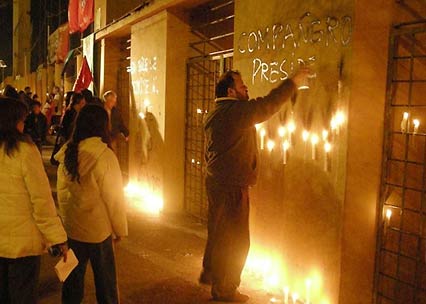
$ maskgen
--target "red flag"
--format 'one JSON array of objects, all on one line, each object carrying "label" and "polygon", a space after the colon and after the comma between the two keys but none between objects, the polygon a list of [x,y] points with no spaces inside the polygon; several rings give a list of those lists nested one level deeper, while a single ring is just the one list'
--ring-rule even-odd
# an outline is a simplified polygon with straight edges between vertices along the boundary
[{"label": "red flag", "polygon": [[80,0],[79,3],[79,8],[78,21],[80,29],[80,32],[84,32],[87,28],[94,20],[94,0]]},{"label": "red flag", "polygon": [[84,56],[82,66],[79,72],[78,78],[77,78],[75,82],[72,90],[75,92],[80,92],[84,89],[88,88],[93,79],[92,72],[91,74],[90,68],[87,61],[86,56]]},{"label": "red flag", "polygon": [[74,33],[80,31],[78,19],[79,4],[79,0],[69,0],[68,14],[69,28],[69,33]]},{"label": "red flag", "polygon": [[69,24],[69,32],[71,33],[80,32],[84,32],[87,28],[94,20],[94,0],[69,0],[68,14]]}]

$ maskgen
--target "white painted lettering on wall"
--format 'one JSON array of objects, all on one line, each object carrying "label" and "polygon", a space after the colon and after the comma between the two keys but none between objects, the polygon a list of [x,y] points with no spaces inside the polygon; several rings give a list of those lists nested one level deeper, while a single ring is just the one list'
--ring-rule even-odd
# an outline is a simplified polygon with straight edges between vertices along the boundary
[{"label": "white painted lettering on wall", "polygon": [[248,32],[243,32],[239,35],[237,48],[239,53],[255,55],[262,52],[278,52],[284,50],[291,52],[291,56],[277,60],[269,61],[265,61],[258,56],[253,59],[252,70],[252,81],[253,85],[257,81],[274,83],[280,80],[285,80],[293,70],[295,66],[302,64],[313,64],[316,59],[315,54],[302,58],[296,55],[297,49],[306,45],[327,47],[342,46],[344,47],[350,45],[352,34],[352,18],[346,15],[341,17],[328,16],[323,18],[317,18],[307,11],[300,19],[295,22],[290,22],[285,24],[277,23],[267,26],[263,29],[259,29]]},{"label": "white painted lettering on wall", "polygon": [[146,57],[142,56],[136,61],[132,61],[130,65],[130,71],[132,75],[132,83],[135,96],[136,95],[158,95],[159,91],[157,81],[158,78],[157,73],[157,56],[150,57]]}]

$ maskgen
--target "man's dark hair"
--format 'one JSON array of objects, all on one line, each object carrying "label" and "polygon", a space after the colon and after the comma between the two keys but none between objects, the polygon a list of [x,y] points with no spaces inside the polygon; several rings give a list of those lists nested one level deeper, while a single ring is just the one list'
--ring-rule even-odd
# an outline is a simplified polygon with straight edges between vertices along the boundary
[{"label": "man's dark hair", "polygon": [[34,108],[36,106],[41,107],[41,103],[39,101],[35,101],[33,100],[31,104],[31,108]]},{"label": "man's dark hair", "polygon": [[88,104],[92,103],[93,95],[93,93],[88,89],[83,89],[81,92],[81,93],[84,97],[86,101],[87,105]]},{"label": "man's dark hair", "polygon": [[83,94],[79,93],[73,93],[71,97],[70,107],[72,107],[79,104],[85,97],[84,98]]},{"label": "man's dark hair", "polygon": [[215,92],[216,98],[226,97],[228,94],[228,88],[235,88],[235,84],[234,77],[236,75],[241,76],[240,72],[235,70],[228,70],[228,71],[221,75],[217,84]]}]

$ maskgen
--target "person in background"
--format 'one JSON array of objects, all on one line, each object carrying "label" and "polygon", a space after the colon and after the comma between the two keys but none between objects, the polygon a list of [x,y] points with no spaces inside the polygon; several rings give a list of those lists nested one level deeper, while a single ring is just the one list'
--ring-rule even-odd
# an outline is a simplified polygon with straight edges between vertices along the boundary
[{"label": "person in background", "polygon": [[309,69],[301,69],[290,79],[284,80],[266,96],[249,100],[248,89],[238,71],[228,71],[220,77],[216,89],[215,108],[207,116],[204,126],[206,141],[206,152],[205,157],[207,165],[206,184],[208,203],[208,237],[203,260],[203,270],[199,278],[200,283],[212,285],[211,292],[213,300],[228,302],[248,302],[249,296],[239,293],[240,278],[247,256],[250,244],[249,225],[249,186],[254,185],[256,181],[258,166],[258,156],[255,124],[263,122],[279,111],[282,105],[289,100],[292,95],[296,93],[299,85],[308,78]]},{"label": "person in background", "polygon": [[42,107],[42,113],[46,116],[48,125],[50,127],[54,109],[52,106],[53,95],[47,93],[46,96],[46,100]]},{"label": "person in background", "polygon": [[6,85],[6,86],[3,91],[3,96],[18,100],[19,100],[19,95],[17,91],[14,87],[10,85]]},{"label": "person in background", "polygon": [[31,304],[37,301],[37,290],[40,267],[40,256],[48,245],[60,249],[66,260],[67,253],[67,236],[56,211],[48,179],[39,153],[29,137],[23,133],[24,127],[24,121],[27,114],[27,107],[18,100],[7,98],[0,98],[0,237],[0,303],[20,303]]},{"label": "person in background", "polygon": [[34,102],[35,101],[36,101],[40,103],[41,105],[41,102],[39,96],[36,94],[34,94],[32,98]]},{"label": "person in background", "polygon": [[31,113],[26,117],[25,124],[24,133],[29,134],[32,139],[41,153],[42,151],[42,144],[46,142],[46,137],[48,129],[46,117],[41,113],[41,104],[38,102],[33,102],[31,108]]},{"label": "person in background", "polygon": [[32,99],[32,92],[30,87],[28,86],[27,85],[24,89],[24,91],[25,95],[29,98]]},{"label": "person in background", "polygon": [[73,130],[75,119],[80,110],[87,104],[83,95],[79,93],[73,93],[71,98],[71,102],[67,108],[63,117],[60,130],[59,133],[61,137],[62,135],[62,141],[65,142],[69,140],[71,136]]},{"label": "person in background", "polygon": [[111,145],[114,152],[117,153],[119,136],[122,135],[127,142],[129,135],[129,130],[125,125],[122,118],[120,111],[116,108],[117,100],[117,94],[113,91],[108,91],[103,94],[104,107],[108,114],[109,122],[108,126],[110,131],[111,137]]},{"label": "person in background", "polygon": [[70,140],[60,150],[55,157],[60,162],[57,173],[57,187],[59,210],[69,237],[69,246],[75,253],[79,263],[64,283],[62,290],[62,303],[82,303],[84,296],[84,280],[87,264],[89,260],[93,270],[95,282],[97,303],[119,303],[114,253],[113,248],[113,240],[118,241],[128,233],[125,204],[121,172],[117,158],[109,146],[108,121],[108,114],[103,108],[95,105],[86,105],[80,111],[76,119],[74,131]]},{"label": "person in background", "polygon": [[83,89],[81,92],[81,93],[84,97],[86,101],[87,104],[91,104],[92,103],[93,95],[92,91],[91,91],[88,89]]}]

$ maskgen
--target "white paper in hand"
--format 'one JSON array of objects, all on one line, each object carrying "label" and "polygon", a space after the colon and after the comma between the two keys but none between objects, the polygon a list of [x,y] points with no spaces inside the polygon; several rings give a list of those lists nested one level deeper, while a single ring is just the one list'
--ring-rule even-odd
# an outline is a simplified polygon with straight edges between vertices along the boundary
[{"label": "white paper in hand", "polygon": [[64,282],[72,271],[78,264],[78,260],[75,255],[72,249],[67,250],[67,259],[66,264],[63,260],[63,258],[62,257],[58,263],[57,263],[55,267],[55,271],[58,277],[61,282]]}]

